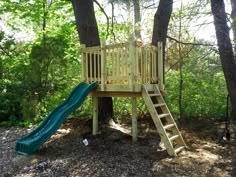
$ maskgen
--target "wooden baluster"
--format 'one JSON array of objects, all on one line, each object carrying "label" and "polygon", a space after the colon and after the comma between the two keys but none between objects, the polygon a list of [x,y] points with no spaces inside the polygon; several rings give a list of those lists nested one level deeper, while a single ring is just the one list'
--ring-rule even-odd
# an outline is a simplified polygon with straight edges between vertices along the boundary
[{"label": "wooden baluster", "polygon": [[86,47],[86,45],[82,44],[80,48],[81,56],[82,71],[82,81],[85,82],[86,82],[86,70],[87,72],[86,63],[86,52],[84,52],[84,50]]},{"label": "wooden baluster", "polygon": [[105,46],[106,48],[106,44],[105,40],[102,40],[101,43],[101,90],[104,91],[105,91],[106,73],[106,50]]},{"label": "wooden baluster", "polygon": [[116,59],[117,63],[116,68],[116,83],[118,79],[119,81],[120,75],[120,52],[119,48],[117,48],[116,53]]},{"label": "wooden baluster", "polygon": [[89,54],[86,50],[85,54],[86,60],[85,58],[86,64],[86,82],[89,82],[89,57],[88,56]]},{"label": "wooden baluster", "polygon": [[90,71],[90,75],[89,73],[90,77],[90,82],[94,81],[93,80],[93,64],[94,64],[92,59],[93,55],[92,57],[92,51],[90,51],[89,54],[89,59]]},{"label": "wooden baluster", "polygon": [[163,75],[164,77],[163,71],[164,73],[163,66],[163,51],[162,42],[158,42],[158,47],[157,45],[158,49],[158,85],[160,90],[164,90],[164,83],[163,85],[164,80]]},{"label": "wooden baluster", "polygon": [[129,87],[132,92],[134,88],[134,67],[135,53],[136,53],[134,37],[132,35],[130,39],[129,50],[129,61],[128,65],[129,69]]},{"label": "wooden baluster", "polygon": [[146,71],[145,76],[146,78],[145,83],[148,83],[149,76],[148,78],[149,74],[149,68],[148,57],[148,53],[146,48],[145,51],[145,59],[146,59],[145,64],[146,68],[145,71]]},{"label": "wooden baluster", "polygon": [[155,73],[154,71],[155,76],[155,80],[154,81],[156,85],[157,82],[157,69],[158,71],[157,66],[157,50],[155,49],[153,50],[154,60],[154,69]]},{"label": "wooden baluster", "polygon": [[145,49],[141,48],[141,53],[140,51],[141,59],[141,79],[142,77],[141,81],[143,85],[145,83],[144,80],[144,63],[143,50]]},{"label": "wooden baluster", "polygon": [[154,83],[155,77],[155,72],[154,59],[154,55],[153,50],[151,45],[150,47],[151,60],[152,70],[152,77],[151,82]]},{"label": "wooden baluster", "polygon": [[94,50],[94,58],[93,56],[94,64],[94,81],[97,81],[97,76],[98,72],[97,74],[98,61],[97,63],[98,58],[98,54],[97,50]]},{"label": "wooden baluster", "polygon": [[99,50],[98,53],[98,81],[100,84],[101,80],[101,50]]}]

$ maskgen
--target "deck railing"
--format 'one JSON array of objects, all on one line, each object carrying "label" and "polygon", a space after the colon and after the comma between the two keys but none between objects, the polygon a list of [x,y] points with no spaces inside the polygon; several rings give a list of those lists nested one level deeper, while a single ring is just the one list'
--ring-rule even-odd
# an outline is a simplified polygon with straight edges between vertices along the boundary
[{"label": "deck railing", "polygon": [[130,42],[117,44],[107,45],[103,40],[101,46],[91,47],[87,47],[84,45],[81,46],[82,72],[82,77],[83,81],[88,82],[93,82],[95,81],[99,83],[101,91],[138,91],[142,84],[153,83],[158,83],[160,87],[163,87],[163,71],[162,48],[162,44],[158,42],[158,46],[146,45],[140,45],[142,44],[134,41],[135,40],[130,40]]}]

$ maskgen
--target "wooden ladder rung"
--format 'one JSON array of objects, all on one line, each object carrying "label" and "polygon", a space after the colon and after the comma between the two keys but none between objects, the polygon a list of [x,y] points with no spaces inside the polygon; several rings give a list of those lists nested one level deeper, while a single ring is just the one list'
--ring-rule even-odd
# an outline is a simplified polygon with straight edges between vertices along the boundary
[{"label": "wooden ladder rung", "polygon": [[156,93],[152,93],[154,94],[149,94],[150,97],[160,96],[160,94]]},{"label": "wooden ladder rung", "polygon": [[171,137],[170,136],[169,140],[172,141],[180,137],[179,135],[175,135]]},{"label": "wooden ladder rung", "polygon": [[165,130],[168,129],[169,129],[175,126],[175,124],[169,124],[164,126],[163,126]]},{"label": "wooden ladder rung", "polygon": [[165,106],[165,104],[164,103],[160,103],[158,104],[154,104],[154,107],[158,107]]},{"label": "wooden ladder rung", "polygon": [[160,119],[166,117],[170,115],[171,114],[167,113],[165,114],[161,114],[158,116]]},{"label": "wooden ladder rung", "polygon": [[186,146],[181,146],[176,148],[175,147],[175,152],[176,154],[183,150],[185,147]]}]

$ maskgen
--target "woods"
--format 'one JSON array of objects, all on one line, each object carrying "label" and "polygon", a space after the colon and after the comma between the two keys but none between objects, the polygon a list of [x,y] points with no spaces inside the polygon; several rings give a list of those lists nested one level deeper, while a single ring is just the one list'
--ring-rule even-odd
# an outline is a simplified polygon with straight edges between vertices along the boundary
[{"label": "woods", "polygon": [[211,2],[212,12],[214,17],[214,21],[216,33],[221,61],[224,73],[227,86],[228,92],[230,96],[232,110],[231,115],[232,119],[234,119],[235,121],[236,113],[236,65],[234,56],[233,52],[233,48],[230,40],[229,33],[229,28],[227,24],[227,17],[226,17],[224,1],[216,1],[212,0]]},{"label": "woods", "polygon": [[0,120],[0,172],[4,176],[151,176],[221,176],[228,177],[236,175],[235,147],[236,93],[236,61],[235,57],[236,47],[236,1],[212,0],[175,0],[73,0],[69,1],[47,0],[30,1],[24,0],[1,0],[0,5]]},{"label": "woods", "polygon": [[[72,84],[68,82],[72,79],[72,83],[78,83],[81,76],[80,70],[81,64],[77,60],[79,44],[86,44],[86,46],[93,46],[100,45],[100,38],[108,37],[111,43],[113,40],[126,41],[132,32],[132,28],[129,23],[122,22],[119,16],[118,8],[129,8],[134,15],[127,17],[134,20],[133,24],[140,23],[140,34],[145,42],[149,40],[152,44],[156,45],[157,41],[166,41],[167,31],[170,40],[168,40],[165,49],[165,69],[166,91],[170,93],[166,97],[167,102],[172,103],[171,108],[176,115],[179,115],[178,104],[182,103],[181,107],[185,107],[182,112],[183,117],[224,117],[225,104],[223,104],[227,95],[221,71],[219,59],[212,43],[202,39],[196,39],[188,28],[183,26],[189,24],[189,25],[202,14],[195,13],[189,18],[188,13],[199,7],[199,4],[194,2],[181,8],[171,1],[162,1],[152,4],[152,2],[130,1],[128,6],[121,1],[110,1],[106,3],[99,2],[101,6],[112,6],[115,10],[113,16],[106,11],[109,22],[101,19],[103,13],[99,7],[91,1],[72,1],[72,3],[52,1],[48,2],[41,1],[31,5],[30,3],[20,3],[8,1],[1,2],[4,8],[0,11],[2,12],[1,21],[3,27],[1,33],[1,52],[2,56],[0,61],[1,75],[1,88],[2,92],[1,97],[1,121],[14,120],[12,121],[26,120],[30,122],[34,121],[39,122],[56,102],[60,102],[60,98],[66,95],[66,90],[71,88]],[[222,48],[221,43],[229,39],[228,28],[224,27],[226,33],[222,34],[216,32],[217,36],[222,64],[226,78],[227,87],[229,91],[231,100],[232,108],[234,108],[235,96],[233,89],[235,87],[234,74],[234,61],[232,54],[232,48],[230,44]],[[115,98],[112,105],[112,98],[101,98],[99,102],[102,108],[99,109],[100,117],[106,117],[110,118],[117,114],[128,112],[131,107],[124,104],[116,102]],[[22,28],[27,24],[30,34],[26,41],[18,42],[20,40],[8,33],[15,34],[15,28]],[[226,17],[223,10],[220,11],[212,0],[212,11],[215,18],[215,24],[217,31],[221,31],[217,25],[217,18],[225,19],[225,23],[219,26],[226,25]],[[179,54],[181,51],[181,56],[183,71],[182,78],[183,86],[179,87],[175,80],[179,73],[179,62],[175,59]],[[147,13],[153,12],[153,17],[151,21],[144,14],[143,17],[139,15],[139,11],[145,11]],[[181,17],[183,22],[180,32],[175,27]],[[183,96],[178,98],[183,101],[176,102],[175,95],[182,92]],[[34,15],[29,15],[32,7],[41,7],[34,11]],[[90,102],[82,111],[86,113],[91,107]],[[214,74],[213,81],[208,80],[208,73]],[[22,12],[20,16],[15,16],[13,9]],[[204,96],[210,94],[218,95],[213,97],[219,101],[211,100],[211,96]],[[153,25],[149,25],[149,29],[144,29],[145,23],[152,23]],[[206,2],[205,11],[210,8],[210,3]],[[209,46],[194,45],[194,44],[203,43],[209,44]],[[197,102],[199,106],[198,108],[190,107]],[[145,112],[145,107],[140,107],[140,112]],[[199,89],[196,93],[193,89],[195,86]],[[216,84],[214,80],[218,80],[220,76],[220,81]],[[191,102],[188,101],[189,95],[192,97]],[[8,20],[10,16],[15,18],[10,21]],[[232,119],[234,116],[234,109],[232,109]],[[149,34],[144,31],[146,30],[152,31]],[[195,77],[199,77],[196,81],[192,81]],[[32,32],[30,28],[38,29]],[[17,22],[20,17],[22,23]],[[227,57],[225,50],[229,51]],[[183,33],[179,39],[179,33]],[[171,17],[172,7],[174,10]],[[16,98],[13,102],[12,97]],[[76,34],[76,30],[79,37],[79,39]],[[140,40],[139,34],[136,34]],[[115,107],[111,108],[114,103]],[[140,105],[144,104],[140,101]],[[233,19],[233,12],[231,16]],[[225,56],[227,60],[223,59]]]}]

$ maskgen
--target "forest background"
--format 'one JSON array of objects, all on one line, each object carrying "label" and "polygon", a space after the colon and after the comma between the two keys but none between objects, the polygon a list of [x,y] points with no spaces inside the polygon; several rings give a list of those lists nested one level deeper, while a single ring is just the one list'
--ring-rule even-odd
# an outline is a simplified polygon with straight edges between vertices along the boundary
[{"label": "forest background", "polygon": [[[25,126],[31,126],[42,121],[47,114],[57,105],[63,101],[74,87],[81,82],[81,70],[80,45],[72,6],[70,1],[44,0],[32,1],[5,0],[0,2],[1,7],[0,16],[0,125],[6,125],[19,124]],[[194,1],[174,0],[173,9],[168,29],[165,64],[165,86],[167,93],[165,99],[172,113],[178,118],[202,118],[221,119],[225,117],[227,90],[217,47],[210,2],[206,0]],[[141,31],[140,40],[144,43],[151,43],[154,15],[158,5],[158,0],[140,1],[141,22],[134,23],[134,5],[129,1],[106,1],[100,0],[95,2],[96,17],[98,24],[100,39],[106,39],[107,43],[118,43],[127,41],[134,28]],[[130,100],[126,98],[113,98],[114,117],[117,121],[129,116],[131,111]],[[91,114],[92,106],[90,97],[71,117],[87,116]],[[141,117],[147,113],[143,100],[139,98],[138,103],[139,113]],[[230,2],[226,2],[230,26]]]}]

